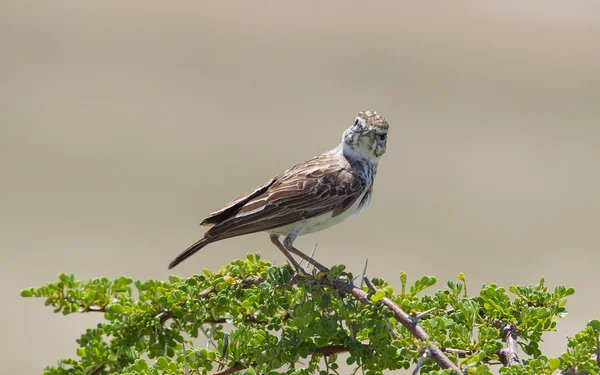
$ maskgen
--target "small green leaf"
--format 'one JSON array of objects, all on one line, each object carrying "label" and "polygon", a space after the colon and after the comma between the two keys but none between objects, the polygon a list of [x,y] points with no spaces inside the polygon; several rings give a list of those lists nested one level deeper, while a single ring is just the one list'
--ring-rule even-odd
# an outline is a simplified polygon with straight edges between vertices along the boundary
[{"label": "small green leaf", "polygon": [[550,370],[554,371],[555,370],[560,367],[561,362],[559,358],[551,358],[549,361],[549,366]]},{"label": "small green leaf", "polygon": [[593,328],[594,330],[599,331],[600,331],[600,321],[598,320],[590,320],[587,325]]},{"label": "small green leaf", "polygon": [[384,298],[385,296],[385,291],[381,290],[378,290],[375,294],[371,296],[370,300],[374,303],[378,302]]},{"label": "small green leaf", "polygon": [[278,359],[276,358],[271,361],[271,367],[274,369],[280,368],[282,366],[282,362]]}]

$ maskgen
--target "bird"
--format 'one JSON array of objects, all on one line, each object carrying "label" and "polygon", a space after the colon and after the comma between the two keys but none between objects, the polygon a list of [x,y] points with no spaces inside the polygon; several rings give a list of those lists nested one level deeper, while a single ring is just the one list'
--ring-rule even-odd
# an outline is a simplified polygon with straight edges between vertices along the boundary
[{"label": "bird", "polygon": [[[298,236],[326,229],[358,214],[369,205],[372,197],[374,180],[377,173],[378,164],[386,149],[389,126],[388,121],[381,115],[374,111],[367,110],[359,112],[350,126],[343,132],[341,143],[331,150],[296,165],[277,175],[263,185],[231,201],[204,219],[199,225],[209,228],[200,239],[174,258],[168,266],[169,271],[209,244],[229,238],[259,232],[269,232],[271,241],[286,257],[291,264],[299,271],[299,266],[292,254],[299,256],[312,264],[321,271],[327,270],[324,266],[294,247],[294,241]],[[283,242],[279,241],[283,235]]]}]

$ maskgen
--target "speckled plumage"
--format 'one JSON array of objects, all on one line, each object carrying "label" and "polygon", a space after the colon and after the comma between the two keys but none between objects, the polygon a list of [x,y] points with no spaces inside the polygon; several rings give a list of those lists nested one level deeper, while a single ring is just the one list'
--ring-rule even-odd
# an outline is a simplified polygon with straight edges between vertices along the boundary
[{"label": "speckled plumage", "polygon": [[237,198],[211,214],[200,223],[209,228],[201,239],[192,245],[173,260],[169,265],[169,269],[174,267],[210,243],[224,239],[262,231],[271,232],[271,238],[281,251],[285,251],[275,242],[280,235],[286,236],[283,247],[297,254],[298,249],[291,250],[294,239],[300,235],[324,229],[358,213],[368,205],[370,201],[379,158],[385,153],[389,125],[385,118],[373,111],[359,112],[354,122],[343,134],[341,144],[328,152],[298,164],[278,175],[262,186]]}]

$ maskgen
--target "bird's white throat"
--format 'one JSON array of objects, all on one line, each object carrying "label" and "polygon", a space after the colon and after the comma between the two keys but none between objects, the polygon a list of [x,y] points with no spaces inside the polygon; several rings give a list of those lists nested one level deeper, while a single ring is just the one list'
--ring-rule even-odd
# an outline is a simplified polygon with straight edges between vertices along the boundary
[{"label": "bird's white throat", "polygon": [[377,165],[380,158],[374,155],[373,148],[364,142],[359,142],[351,144],[344,142],[343,141],[341,145],[344,156],[350,159],[355,160],[363,160],[369,164],[373,166]]}]

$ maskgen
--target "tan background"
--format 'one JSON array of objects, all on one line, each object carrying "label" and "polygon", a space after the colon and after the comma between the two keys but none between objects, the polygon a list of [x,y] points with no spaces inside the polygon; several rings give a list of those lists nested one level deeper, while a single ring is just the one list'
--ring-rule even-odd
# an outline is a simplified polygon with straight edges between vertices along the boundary
[{"label": "tan background", "polygon": [[[360,217],[326,231],[301,238],[296,244],[308,251],[319,241],[318,259],[326,264],[344,263],[357,273],[368,256],[370,275],[385,277],[398,286],[398,272],[405,269],[412,279],[427,273],[438,277],[440,284],[464,271],[474,292],[482,283],[534,283],[543,275],[549,285],[565,284],[578,290],[568,305],[570,315],[544,345],[553,355],[564,349],[565,337],[583,328],[588,319],[600,317],[597,292],[600,234],[600,69],[600,9],[592,2],[545,2],[541,9],[500,1],[478,6],[442,5],[438,7],[321,3],[294,6],[254,2],[214,4],[155,2],[10,1],[0,4],[0,227],[2,315],[0,348],[6,373],[39,374],[43,365],[75,354],[75,338],[102,316],[56,316],[38,300],[18,298],[20,289],[54,280],[58,272],[74,272],[78,278],[127,275],[137,278],[166,278],[168,261],[203,233],[197,224],[210,211],[295,163],[333,147],[360,109],[377,109],[391,121],[388,151],[381,163],[372,206]],[[284,260],[263,233],[213,244],[174,271],[184,277],[205,267],[213,269],[249,251],[259,251],[280,265]]]}]

